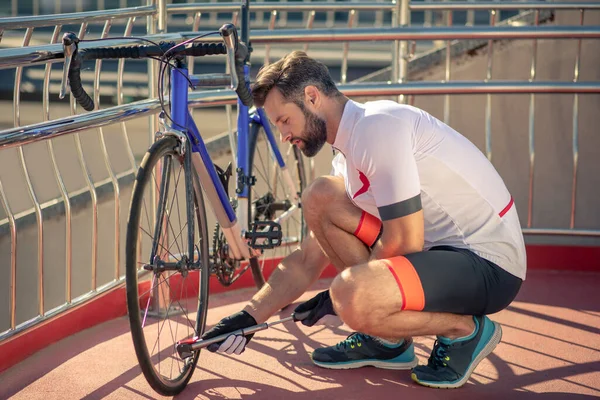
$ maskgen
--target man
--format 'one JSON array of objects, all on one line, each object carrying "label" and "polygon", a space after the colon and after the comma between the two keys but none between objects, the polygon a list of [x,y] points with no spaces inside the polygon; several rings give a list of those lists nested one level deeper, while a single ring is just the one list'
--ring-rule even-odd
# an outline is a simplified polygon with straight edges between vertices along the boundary
[{"label": "man", "polygon": [[[305,218],[311,232],[300,248],[284,259],[266,284],[240,312],[224,319],[202,337],[207,338],[266,321],[276,311],[295,300],[315,281],[331,261],[340,271],[329,289],[297,307],[295,313],[309,312],[304,324],[310,327],[326,314],[337,314],[355,333],[335,346],[316,349],[312,355],[314,364],[327,368],[354,368],[368,365],[381,368],[412,369],[412,379],[420,384],[433,387],[459,387],[465,383],[478,363],[494,350],[501,338],[501,327],[486,316],[504,309],[515,298],[526,275],[526,257],[519,219],[512,198],[499,175],[479,150],[463,136],[422,110],[388,101],[377,101],[361,104],[348,99],[338,91],[325,66],[298,50],[261,70],[252,89],[256,106],[263,106],[270,121],[279,128],[283,141],[293,142],[307,157],[315,156],[327,141],[336,150],[332,175],[316,179],[301,196]],[[412,336],[438,335],[427,365],[417,366]],[[210,350],[240,354],[252,336],[232,336]]]}]

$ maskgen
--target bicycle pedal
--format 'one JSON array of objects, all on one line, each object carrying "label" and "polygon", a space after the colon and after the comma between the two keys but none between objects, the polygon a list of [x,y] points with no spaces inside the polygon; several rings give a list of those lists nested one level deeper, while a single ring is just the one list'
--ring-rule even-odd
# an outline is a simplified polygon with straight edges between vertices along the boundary
[{"label": "bicycle pedal", "polygon": [[257,221],[252,224],[252,230],[245,234],[246,239],[250,239],[250,247],[257,249],[271,249],[280,246],[282,242],[282,236],[281,225],[273,221]]}]

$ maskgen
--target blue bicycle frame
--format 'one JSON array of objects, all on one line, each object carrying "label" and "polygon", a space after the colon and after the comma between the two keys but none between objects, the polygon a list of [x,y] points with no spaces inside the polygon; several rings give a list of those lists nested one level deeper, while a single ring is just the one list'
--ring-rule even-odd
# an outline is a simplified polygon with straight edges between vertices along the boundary
[{"label": "blue bicycle frame", "polygon": [[[252,251],[243,239],[243,232],[248,230],[247,204],[249,189],[249,185],[243,185],[238,196],[238,210],[240,214],[236,215],[214,166],[204,142],[188,108],[188,79],[194,82],[196,75],[188,75],[187,69],[184,64],[181,68],[171,70],[171,118],[174,123],[172,129],[185,136],[190,142],[192,153],[192,164],[198,175],[201,185],[230,246],[232,256],[238,259],[247,259],[252,255]],[[286,166],[267,118],[263,110],[258,109],[250,115],[249,108],[238,99],[238,110],[237,165],[240,170],[238,174],[247,175],[250,170],[249,162],[250,158],[248,137],[250,121],[262,125],[271,149],[272,154],[281,169],[285,170]],[[249,80],[249,66],[244,67],[245,82],[238,82],[245,85]],[[185,126],[185,130],[180,129]]]}]

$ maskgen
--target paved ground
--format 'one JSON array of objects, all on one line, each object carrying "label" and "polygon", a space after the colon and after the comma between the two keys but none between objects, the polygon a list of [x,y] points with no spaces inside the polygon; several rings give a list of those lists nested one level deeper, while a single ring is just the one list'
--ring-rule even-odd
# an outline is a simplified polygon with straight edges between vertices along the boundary
[{"label": "paved ground", "polygon": [[[530,273],[516,301],[507,309],[491,317],[502,324],[504,333],[503,340],[492,355],[481,363],[466,386],[456,390],[437,390],[420,387],[413,383],[406,371],[393,371],[368,368],[345,371],[334,371],[318,368],[312,364],[308,355],[314,348],[333,344],[346,337],[351,331],[334,317],[328,317],[327,324],[310,328],[290,323],[257,333],[243,356],[224,356],[203,352],[196,371],[188,387],[176,398],[187,399],[372,399],[376,398],[465,399],[475,398],[498,399],[588,399],[600,397],[600,297],[597,290],[600,284],[600,274],[556,273],[535,271]],[[127,318],[123,317],[100,325],[70,337],[43,350],[0,375],[0,398],[27,399],[137,399],[160,398],[145,381],[137,364],[130,337]],[[222,317],[238,311],[253,292],[252,288],[212,296],[208,322],[211,326]],[[433,337],[418,338],[416,349],[421,362],[425,362],[433,343]],[[303,298],[307,299],[329,284],[330,280],[321,280]],[[292,310],[286,310],[272,320],[289,315]]]}]

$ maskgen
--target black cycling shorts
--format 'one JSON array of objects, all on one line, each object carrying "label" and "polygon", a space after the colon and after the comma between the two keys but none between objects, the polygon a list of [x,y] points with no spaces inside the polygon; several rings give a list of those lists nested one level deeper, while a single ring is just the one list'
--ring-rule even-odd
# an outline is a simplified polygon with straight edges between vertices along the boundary
[{"label": "black cycling shorts", "polygon": [[451,313],[469,315],[482,315],[495,313],[505,308],[513,301],[520,289],[522,280],[506,271],[494,263],[487,260],[466,249],[461,249],[450,246],[436,246],[429,250],[384,260],[398,283],[403,299],[402,309],[409,310]]}]

